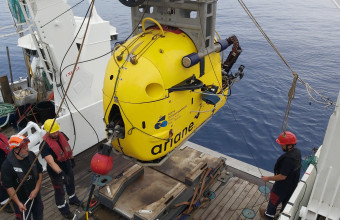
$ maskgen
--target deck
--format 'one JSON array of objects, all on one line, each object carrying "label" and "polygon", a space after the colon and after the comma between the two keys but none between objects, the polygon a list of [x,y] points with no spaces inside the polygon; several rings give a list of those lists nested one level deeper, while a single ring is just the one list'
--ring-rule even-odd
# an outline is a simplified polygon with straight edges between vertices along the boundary
[{"label": "deck", "polygon": [[[144,167],[144,174],[136,179],[133,183],[126,187],[120,198],[115,204],[112,210],[101,205],[96,208],[90,215],[90,219],[133,219],[133,214],[141,210],[146,211],[154,208],[154,210],[161,209],[162,203],[156,203],[167,197],[165,194],[170,191],[191,190],[185,183],[187,175],[195,176],[198,167],[205,163],[211,166],[218,158],[203,153],[189,147],[182,147],[173,154],[162,166],[155,168]],[[261,206],[265,207],[267,204],[268,197],[262,194],[258,189],[261,182],[259,179],[229,167],[227,162],[227,166],[223,174],[222,179],[214,179],[209,187],[210,192],[214,192],[215,196],[204,200],[200,206],[189,213],[191,219],[224,219],[250,219],[243,216],[242,212],[244,208],[255,210],[256,216],[252,219],[261,219],[258,211]],[[76,156],[76,166],[74,170],[76,186],[76,191],[79,199],[82,199],[91,186],[92,174],[90,168],[90,160],[97,150],[95,146],[86,151]],[[54,192],[48,174],[44,173],[41,191],[44,204],[44,219],[48,219],[59,220],[64,219],[60,214],[54,202]],[[114,177],[121,175],[136,164],[119,155],[114,155],[114,168],[109,174]],[[14,219],[14,214],[0,212],[0,219]],[[81,207],[78,215],[79,219],[85,219],[84,212]],[[139,219],[153,219],[144,213],[139,215]],[[77,207],[71,206],[71,210],[75,211]],[[155,179],[163,179],[162,183]],[[184,198],[179,195],[179,199]]]}]

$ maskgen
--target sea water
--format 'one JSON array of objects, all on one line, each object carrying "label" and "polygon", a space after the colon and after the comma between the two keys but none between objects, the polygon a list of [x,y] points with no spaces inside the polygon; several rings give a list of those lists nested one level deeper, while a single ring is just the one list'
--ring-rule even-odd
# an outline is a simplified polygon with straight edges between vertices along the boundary
[{"label": "sea water", "polygon": [[[202,128],[189,140],[196,143],[251,164],[268,170],[272,170],[274,163],[282,152],[275,140],[282,131],[282,124],[288,100],[288,94],[293,78],[290,70],[267,42],[243,9],[237,0],[218,0],[216,27],[217,32],[224,38],[234,34],[238,37],[243,51],[232,71],[236,72],[239,65],[243,64],[245,68],[245,77],[231,88],[231,94],[225,106]],[[331,0],[255,0],[244,0],[244,2],[268,36],[292,68],[301,78],[305,82],[311,85],[317,91],[335,101],[340,87],[340,12],[333,4]],[[287,130],[294,132],[298,139],[297,147],[301,149],[303,156],[312,155],[312,148],[318,147],[322,144],[329,117],[334,109],[334,105],[327,108],[310,100],[305,87],[298,81],[290,112]],[[96,9],[103,19],[107,20],[116,27],[119,34],[119,40],[124,40],[131,32],[130,9],[122,5],[116,0],[102,0],[96,2]],[[0,38],[0,75],[9,74],[6,50],[6,46],[9,47],[14,80],[27,75],[21,49],[17,48],[17,35],[6,38]],[[12,20],[5,2],[0,0],[0,28],[12,24]],[[75,8],[75,15],[84,16],[88,5],[87,1],[83,1],[80,5]],[[4,31],[0,31],[0,35],[13,32],[15,28]],[[73,0],[68,2],[73,5],[81,1]],[[227,50],[225,57],[229,54]]]}]

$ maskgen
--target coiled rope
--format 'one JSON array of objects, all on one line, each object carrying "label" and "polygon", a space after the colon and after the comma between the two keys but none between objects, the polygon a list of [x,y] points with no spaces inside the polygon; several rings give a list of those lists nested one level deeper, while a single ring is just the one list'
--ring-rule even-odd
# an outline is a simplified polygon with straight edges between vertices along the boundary
[{"label": "coiled rope", "polygon": [[0,116],[7,115],[5,114],[11,113],[16,111],[16,107],[12,104],[6,103],[0,103]]},{"label": "coiled rope", "polygon": [[0,115],[1,117],[5,115],[7,115],[7,117],[4,123],[0,125],[0,128],[4,127],[8,122],[10,117],[10,115],[11,113],[16,111],[16,107],[14,105],[7,103],[0,103]]}]

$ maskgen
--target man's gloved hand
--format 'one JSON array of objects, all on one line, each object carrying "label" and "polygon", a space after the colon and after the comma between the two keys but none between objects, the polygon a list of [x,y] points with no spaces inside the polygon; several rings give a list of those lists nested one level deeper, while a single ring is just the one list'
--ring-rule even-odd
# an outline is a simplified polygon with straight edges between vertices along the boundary
[{"label": "man's gloved hand", "polygon": [[76,166],[75,159],[74,158],[70,159],[71,161],[71,167],[74,168]]},{"label": "man's gloved hand", "polygon": [[69,177],[64,173],[66,172],[62,171],[58,174],[59,178],[60,176],[62,180],[65,185],[68,185],[69,183]]}]

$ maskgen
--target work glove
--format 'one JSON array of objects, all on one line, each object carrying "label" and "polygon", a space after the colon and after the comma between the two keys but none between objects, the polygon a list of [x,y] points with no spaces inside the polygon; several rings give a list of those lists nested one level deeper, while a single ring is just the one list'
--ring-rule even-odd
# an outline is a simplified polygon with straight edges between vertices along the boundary
[{"label": "work glove", "polygon": [[66,172],[62,171],[57,175],[61,178],[61,179],[64,184],[67,185],[69,184],[69,176],[64,173]]},{"label": "work glove", "polygon": [[71,161],[71,167],[74,168],[76,166],[75,159],[74,158],[70,159]]}]

